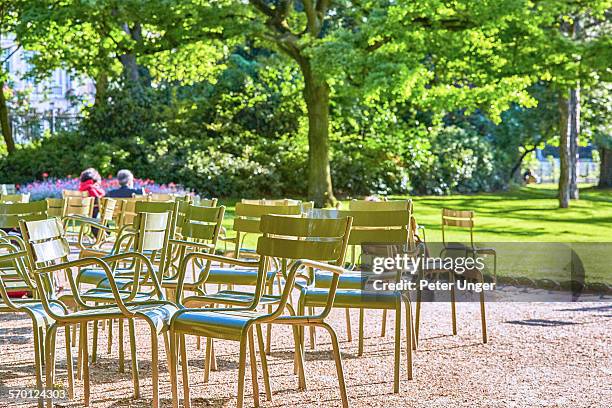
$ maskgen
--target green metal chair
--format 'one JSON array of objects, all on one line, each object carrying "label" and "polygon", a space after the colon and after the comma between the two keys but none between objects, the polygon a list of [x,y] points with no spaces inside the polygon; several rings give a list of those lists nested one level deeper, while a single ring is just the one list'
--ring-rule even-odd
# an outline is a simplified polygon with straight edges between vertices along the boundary
[{"label": "green metal chair", "polygon": [[[240,342],[238,382],[238,408],[243,406],[246,363],[246,348],[248,342],[255,407],[259,401],[259,390],[257,380],[257,367],[253,331],[257,329],[267,399],[271,400],[271,394],[261,328],[261,324],[292,324],[293,330],[300,389],[305,389],[305,378],[301,342],[301,328],[305,326],[323,327],[330,333],[343,407],[348,406],[340,353],[335,330],[324,321],[332,307],[339,277],[344,271],[341,266],[345,255],[352,218],[334,219],[314,219],[275,215],[262,215],[259,229],[263,236],[259,238],[256,252],[259,256],[258,261],[247,261],[203,253],[191,253],[183,259],[177,290],[177,299],[187,305],[198,300],[196,296],[182,298],[183,284],[188,264],[196,259],[250,267],[256,266],[258,271],[254,293],[242,295],[242,307],[222,309],[208,309],[190,308],[179,311],[172,319],[170,336],[172,356],[179,350],[181,355],[183,378],[183,388],[185,407],[190,407],[188,366],[185,343],[185,334]],[[333,273],[323,311],[315,315],[307,315],[302,308],[296,314],[288,300],[294,288],[304,288],[295,279],[303,275],[304,269],[311,272],[315,268]],[[274,258],[293,260],[287,273],[284,287],[279,295],[265,295],[265,288],[268,272]],[[171,365],[173,407],[178,408],[178,392],[177,363],[176,358]],[[205,367],[210,367],[210,353],[207,351]],[[261,310],[262,306],[274,305],[274,309]],[[306,281],[312,280],[311,273]]]},{"label": "green metal chair", "polygon": [[[475,212],[468,210],[455,210],[443,208],[442,211],[442,218],[441,222],[442,230],[442,241],[443,247],[439,254],[441,258],[450,252],[457,251],[463,253],[466,257],[471,256],[475,258],[479,255],[489,255],[493,256],[494,268],[494,280],[496,283],[497,265],[497,256],[495,248],[478,247],[474,241]],[[469,243],[467,244],[448,241],[448,228],[457,229],[463,231],[468,230],[469,234]],[[480,306],[482,338],[483,343],[487,343],[488,339],[487,335],[485,301],[484,291],[480,291]],[[450,288],[452,331],[453,335],[457,335],[456,300],[455,287],[453,284]],[[415,329],[417,340],[419,336],[421,301],[421,291],[418,289],[415,322]],[[427,274],[438,274],[442,272],[448,273],[448,278],[451,283],[455,283],[455,272],[451,270],[448,271],[432,270],[423,269],[419,275],[422,280]],[[475,278],[481,283],[484,283],[484,277],[482,273],[478,273]]]},{"label": "green metal chair", "polygon": [[30,193],[26,193],[22,194],[0,194],[0,203],[28,203],[30,200]]},{"label": "green metal chair", "polygon": [[[151,331],[153,399],[153,407],[159,406],[158,395],[158,336],[167,333],[169,321],[177,309],[176,305],[165,300],[159,282],[149,259],[140,253],[134,252],[113,255],[102,258],[92,257],[68,261],[69,249],[62,223],[55,219],[36,221],[20,221],[21,232],[26,244],[29,272],[34,275],[45,313],[55,321],[47,329],[45,340],[45,372],[47,389],[52,389],[55,383],[55,339],[58,328],[79,324],[80,330],[79,353],[83,355],[78,367],[82,369],[84,384],[84,405],[88,406],[90,402],[88,329],[88,322],[93,322],[95,330],[98,321],[117,319],[127,319],[129,323],[132,355],[132,371],[135,398],[139,398],[140,394],[135,336],[135,319],[141,319],[148,323]],[[92,306],[89,302],[101,302],[101,297],[82,296],[72,273],[67,273],[72,297],[80,307],[78,311],[70,311],[66,306],[61,311],[54,307],[55,302],[61,302],[62,296],[58,300],[52,288],[51,280],[54,273],[90,265],[96,265],[104,270],[110,285],[111,296],[113,301],[101,306]],[[138,219],[139,239],[143,248],[156,247],[168,239],[168,221],[171,215],[167,213],[154,214],[144,213]],[[116,284],[112,265],[127,258],[134,259],[138,266],[134,269],[133,286],[130,292],[121,291]],[[155,293],[155,299],[142,301],[135,300],[139,290],[143,269],[146,269]],[[47,407],[53,407],[53,401],[48,398]],[[68,364],[72,365],[72,360],[68,359]],[[69,378],[73,368],[69,368]]]},{"label": "green metal chair", "polygon": [[[174,247],[178,249],[171,265],[171,268],[189,253],[196,252],[214,253],[224,217],[225,207],[209,207],[189,205],[184,216],[179,218],[177,227],[180,232],[180,238],[171,239],[170,242]],[[196,278],[196,269],[201,269],[211,266],[199,264],[193,270],[194,273],[192,281],[183,283],[183,289],[193,291],[197,293],[203,294],[204,278],[207,274],[199,274]],[[167,277],[162,280],[162,286],[168,290],[174,292],[178,281],[178,268],[173,276]],[[169,295],[171,299],[174,297]]]},{"label": "green metal chair", "polygon": [[[360,316],[358,355],[362,356],[364,348],[364,309],[394,310],[396,315],[395,328],[394,392],[399,392],[399,381],[401,346],[402,303],[405,303],[408,379],[412,379],[412,350],[416,344],[413,338],[412,315],[409,297],[403,295],[401,291],[377,291],[367,288],[367,281],[377,276],[371,271],[354,271],[344,274],[340,277],[333,307],[342,308],[360,308]],[[356,247],[368,244],[382,245],[385,249],[385,256],[396,256],[398,247],[402,247],[401,252],[415,256],[419,255],[410,238],[411,213],[405,205],[401,210],[352,211],[330,210],[319,211],[319,216],[326,218],[343,217],[352,217],[353,221],[348,242],[352,249],[353,257],[353,269],[358,262],[355,255]],[[319,271],[315,275],[314,287],[303,291],[300,301],[304,307],[319,307],[325,305],[327,289],[335,275]],[[401,280],[401,270],[395,274],[395,283]],[[311,346],[314,346],[314,333],[311,333]]]}]

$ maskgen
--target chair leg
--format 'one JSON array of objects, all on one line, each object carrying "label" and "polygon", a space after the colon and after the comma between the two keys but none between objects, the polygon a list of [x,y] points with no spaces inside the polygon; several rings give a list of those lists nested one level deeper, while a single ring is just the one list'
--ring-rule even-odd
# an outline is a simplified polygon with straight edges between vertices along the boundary
[{"label": "chair leg", "polygon": [[414,329],[415,333],[416,342],[420,341],[419,340],[420,317],[421,311],[421,300],[422,298],[421,291],[418,287],[418,283],[417,286],[416,304],[415,319],[415,324],[414,322],[415,330]]},{"label": "chair leg", "polygon": [[119,362],[118,373],[125,373],[125,363],[124,340],[124,319],[118,319],[118,343],[119,341],[118,350],[119,357],[118,358]]},{"label": "chair leg", "polygon": [[79,347],[82,352],[82,374],[84,386],[84,405],[89,407],[90,401],[90,386],[89,363],[88,338],[87,328],[88,324],[87,322],[81,322],[80,327],[81,332],[80,347]]},{"label": "chair leg", "polygon": [[152,380],[152,404],[153,408],[159,408],[159,373],[158,338],[156,329],[154,325],[151,325],[151,358]]},{"label": "chair leg", "polygon": [[71,336],[70,332],[71,330],[70,325],[65,325],[65,338],[66,362],[67,366],[68,388],[68,397],[72,400],[74,397],[74,383],[73,364],[72,355]]},{"label": "chair leg", "polygon": [[305,373],[304,366],[303,343],[301,339],[301,335],[300,326],[294,325],[293,330],[295,346],[295,359],[298,377],[298,389],[302,391],[306,389]]},{"label": "chair leg", "polygon": [[483,343],[487,343],[488,339],[487,334],[486,320],[485,309],[485,304],[484,291],[480,291],[480,311],[481,315],[482,335]]},{"label": "chair leg", "polygon": [[330,335],[333,352],[337,373],[342,403],[343,408],[348,408],[349,406],[345,383],[340,350],[336,333],[332,327],[326,323],[323,322],[319,324],[326,329]]},{"label": "chair leg", "polygon": [[98,334],[98,329],[99,329],[98,325],[99,321],[94,321],[93,324],[93,330],[92,349],[92,353],[91,360],[92,364],[96,363],[97,355]]},{"label": "chair leg", "polygon": [[[47,389],[53,389],[54,380],[53,375],[54,366],[55,358],[55,349],[53,345],[54,341],[53,338],[55,335],[56,327],[51,325],[47,330],[45,341],[45,349],[46,353],[45,358],[46,362],[45,365],[46,385]],[[53,408],[53,401],[51,397],[46,400],[46,404],[48,408]]]},{"label": "chair leg", "polygon": [[387,313],[387,309],[383,309],[382,314],[381,335],[380,333],[381,338],[386,336],[386,331]]},{"label": "chair leg", "polygon": [[214,344],[215,344],[214,340],[212,340],[211,345],[211,356],[210,367],[211,371],[216,371],[218,370]]},{"label": "chair leg", "polygon": [[109,354],[109,356],[112,352],[113,332],[113,320],[111,319],[109,320],[108,321],[108,335],[107,354]]},{"label": "chair leg", "polygon": [[347,339],[350,343],[352,340],[351,321],[350,313],[350,309],[346,308],[348,309],[345,309],[346,318],[347,334]]},{"label": "chair leg", "polygon": [[135,332],[135,323],[134,319],[128,319],[128,325],[130,341],[131,359],[132,377],[134,388],[134,398],[139,400],[140,396],[139,376],[138,369],[138,365],[136,345]]},{"label": "chair leg", "polygon": [[188,367],[188,363],[186,351],[186,336],[182,333],[179,337],[179,347],[183,381],[184,408],[191,408],[190,399],[189,376]]},{"label": "chair leg", "polygon": [[250,359],[251,376],[252,384],[253,395],[254,407],[257,408],[259,407],[259,391],[258,376],[257,363],[253,332],[253,327],[251,327],[248,332],[249,351]]},{"label": "chair leg", "polygon": [[396,306],[395,313],[395,337],[394,341],[395,345],[394,354],[394,393],[399,393],[399,388],[400,383],[399,378],[401,359],[400,355],[401,345],[401,322],[402,318],[401,307],[401,302]]},{"label": "chair leg", "polygon": [[414,336],[414,331],[412,325],[412,311],[411,306],[409,300],[406,300],[405,304],[406,316],[406,340],[407,366],[408,380],[413,380],[412,359],[412,351],[416,349],[416,344]]},{"label": "chair leg", "polygon": [[450,291],[451,301],[451,311],[452,327],[452,331],[453,335],[457,335],[457,322],[456,315],[455,292],[455,284],[454,273],[453,271],[449,271],[449,280],[451,283]]},{"label": "chair leg", "polygon": [[360,307],[359,314],[359,331],[358,336],[359,334],[358,343],[358,356],[362,356],[363,355],[364,347],[364,309]]},{"label": "chair leg", "polygon": [[267,358],[265,351],[263,332],[261,328],[261,324],[256,326],[258,344],[260,357],[262,361],[262,368],[264,381],[264,385],[266,394],[266,401],[272,401],[270,381],[268,369]]},{"label": "chair leg", "polygon": [[[42,373],[43,365],[42,360],[47,357],[42,355],[41,338],[42,334],[41,327],[37,327],[35,319],[33,319],[33,325],[34,347],[35,367],[36,387],[39,392],[43,390],[43,371]],[[38,406],[42,407],[44,403],[43,399],[39,397],[38,402]],[[38,394],[42,396],[42,393]]]},{"label": "chair leg", "polygon": [[247,340],[245,336],[240,342],[239,362],[238,381],[238,389],[237,404],[237,408],[243,408],[244,396],[245,375],[246,367],[246,346]]},{"label": "chair leg", "polygon": [[172,404],[173,408],[179,408],[178,383],[176,348],[177,348],[176,334],[170,330],[169,337],[167,353],[171,384]]},{"label": "chair leg", "polygon": [[205,355],[204,374],[204,382],[208,384],[209,378],[212,359],[212,346],[213,342],[211,337],[207,337],[206,340],[206,351]]},{"label": "chair leg", "polygon": [[[310,350],[314,350],[316,346],[316,330],[315,326],[309,326],[310,342]],[[314,307],[309,307],[309,311],[310,315],[314,315],[315,311]]]}]

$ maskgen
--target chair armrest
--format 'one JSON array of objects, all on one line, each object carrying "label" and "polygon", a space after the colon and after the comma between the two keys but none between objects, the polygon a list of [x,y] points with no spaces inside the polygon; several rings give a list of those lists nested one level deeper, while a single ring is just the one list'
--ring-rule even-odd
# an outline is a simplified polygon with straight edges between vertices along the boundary
[{"label": "chair armrest", "polygon": [[64,217],[63,216],[63,221],[69,220],[73,220],[80,221],[81,223],[90,225],[96,228],[104,230],[108,232],[112,232],[116,231],[116,229],[104,225],[100,223],[98,219],[94,218],[77,215],[69,215]]}]

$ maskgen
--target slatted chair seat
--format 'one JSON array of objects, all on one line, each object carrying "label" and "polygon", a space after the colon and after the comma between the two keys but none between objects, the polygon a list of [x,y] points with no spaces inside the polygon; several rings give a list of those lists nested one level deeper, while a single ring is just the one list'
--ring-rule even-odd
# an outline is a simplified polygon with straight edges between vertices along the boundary
[{"label": "slatted chair seat", "polygon": [[[368,276],[366,274],[359,272],[347,272],[341,276],[342,288],[349,289],[363,289],[365,285],[368,280]],[[315,287],[320,288],[329,288],[333,278],[333,274],[328,273],[324,272],[317,272],[315,280]]]},{"label": "slatted chair seat", "polygon": [[239,341],[244,335],[246,330],[258,318],[266,315],[266,313],[252,310],[231,310],[228,309],[208,311],[204,310],[186,311],[175,318],[172,323],[173,330],[180,331],[185,331],[191,334],[227,340]]},{"label": "slatted chair seat", "polygon": [[[247,306],[253,303],[254,298],[254,294],[246,292],[227,290],[223,290],[212,294],[199,295],[191,297],[186,297],[183,302],[187,306],[200,306],[210,304],[220,304],[243,305]],[[277,304],[282,298],[278,295],[262,295],[259,301],[259,305],[264,305]]]},{"label": "slatted chair seat", "polygon": [[[365,290],[337,289],[334,300],[334,307],[341,308],[353,308],[357,307],[369,309],[393,309],[401,306],[402,296],[400,292],[396,291],[381,291]],[[305,304],[311,306],[324,307],[328,294],[328,290],[323,288],[305,288],[302,292]]]},{"label": "slatted chair seat", "polygon": [[[99,268],[83,268],[78,275],[77,282],[83,284],[87,284],[96,285],[100,284],[104,281],[108,282],[107,276],[104,270]],[[129,275],[133,276],[133,270],[130,268],[115,268],[115,274],[118,278],[124,275]],[[105,284],[104,288],[109,288]]]}]

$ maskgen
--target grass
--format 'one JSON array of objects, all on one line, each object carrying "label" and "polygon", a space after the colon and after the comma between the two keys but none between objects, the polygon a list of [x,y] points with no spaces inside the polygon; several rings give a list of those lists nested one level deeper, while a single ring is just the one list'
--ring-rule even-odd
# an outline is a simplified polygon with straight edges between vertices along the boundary
[{"label": "grass", "polygon": [[[586,267],[588,281],[612,282],[612,273],[610,265],[612,241],[612,189],[601,190],[588,186],[581,186],[579,201],[572,201],[569,209],[559,209],[555,185],[533,185],[505,192],[444,196],[421,196],[413,197],[415,215],[418,223],[426,227],[427,242],[441,242],[440,214],[442,208],[474,210],[476,214],[475,241],[486,243],[517,242],[530,243],[526,246],[516,245],[499,246],[505,248],[507,253],[501,254],[498,273],[502,275],[517,275],[517,270],[521,269],[523,275],[534,277],[567,278],[568,272],[543,272],[544,268],[537,266],[544,262],[550,263],[551,254],[534,254],[526,248],[534,248],[533,243],[549,242],[554,243],[586,243],[609,242],[608,245],[581,245],[577,251]],[[227,207],[224,225],[230,233],[234,214],[235,199],[222,199],[220,203]],[[455,241],[465,241],[470,238],[464,233],[457,231],[449,234],[448,239]],[[256,236],[248,236],[245,246],[254,248],[256,244]],[[526,259],[522,266],[517,266],[517,259]],[[342,208],[348,208],[348,201],[343,201]],[[405,196],[394,196],[393,199],[405,198]],[[546,248],[539,250],[546,252]],[[532,266],[525,268],[527,264]]]}]

